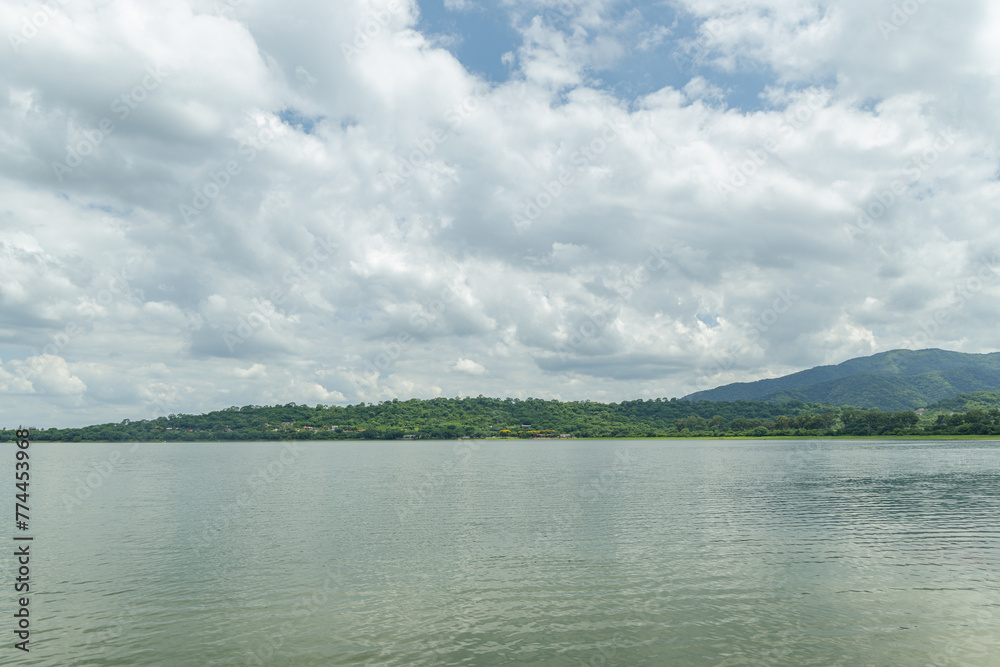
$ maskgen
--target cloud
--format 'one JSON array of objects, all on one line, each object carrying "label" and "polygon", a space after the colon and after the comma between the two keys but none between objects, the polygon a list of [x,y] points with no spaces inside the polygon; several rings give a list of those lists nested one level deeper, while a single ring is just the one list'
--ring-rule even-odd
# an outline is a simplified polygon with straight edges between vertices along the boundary
[{"label": "cloud", "polygon": [[[220,14],[204,3],[180,3],[167,9],[82,1],[60,5],[47,25],[24,37],[20,11],[0,13],[1,31],[25,41],[0,50],[0,341],[6,420],[68,425],[245,404],[366,401],[467,393],[613,400],[682,395],[711,383],[753,379],[903,346],[938,346],[972,352],[994,351],[998,204],[1000,151],[992,112],[1000,96],[994,35],[1000,15],[988,2],[924,3],[884,38],[878,21],[893,20],[891,5],[805,0],[731,3],[685,0],[661,17],[650,7],[608,2],[515,2],[475,10],[516,32],[506,79],[488,83],[418,30],[420,9],[414,2],[240,3]],[[633,59],[657,58],[667,83],[654,85]],[[674,65],[670,49],[695,63],[689,72]],[[648,92],[627,93],[630,76]],[[949,320],[925,333],[939,311]]]},{"label": "cloud", "polygon": [[266,365],[255,363],[248,369],[235,368],[233,371],[233,375],[239,378],[247,379],[250,378],[257,378],[266,376]]},{"label": "cloud", "polygon": [[31,394],[36,392],[31,382],[26,378],[20,375],[5,370],[2,366],[2,361],[0,361],[0,393],[9,394]]},{"label": "cloud", "polygon": [[658,25],[646,31],[640,33],[638,42],[635,47],[640,51],[649,51],[662,44],[666,37],[670,34],[670,30],[664,26]]},{"label": "cloud", "polygon": [[482,375],[486,372],[486,368],[482,365],[470,359],[460,358],[452,368],[458,372],[473,375]]},{"label": "cloud", "polygon": [[3,378],[7,391],[13,393],[36,393],[59,397],[80,395],[87,390],[86,384],[78,377],[72,374],[65,360],[58,356],[46,354],[29,358],[23,361],[14,361],[10,363],[18,377],[14,378],[12,373],[4,372]]}]

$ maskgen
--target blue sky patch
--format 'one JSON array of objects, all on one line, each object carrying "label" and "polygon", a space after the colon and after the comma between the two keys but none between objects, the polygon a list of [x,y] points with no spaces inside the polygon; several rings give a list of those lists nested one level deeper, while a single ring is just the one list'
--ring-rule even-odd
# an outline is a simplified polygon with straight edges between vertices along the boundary
[{"label": "blue sky patch", "polygon": [[[699,20],[670,6],[630,2],[617,5],[604,17],[608,31],[602,33],[591,32],[587,36],[588,42],[602,35],[613,36],[624,46],[624,54],[607,68],[585,70],[587,85],[610,93],[623,100],[632,100],[668,87],[681,89],[693,78],[700,76],[722,91],[720,101],[730,108],[751,111],[766,108],[759,95],[767,86],[775,83],[774,73],[762,68],[747,68],[734,72],[725,72],[713,66],[711,61],[714,56],[698,38]],[[546,24],[569,33],[573,28],[571,3],[565,12],[555,9],[538,9],[531,13],[520,13],[506,8],[488,7],[470,2],[462,9],[446,9],[443,0],[425,0],[421,5],[421,18],[418,29],[440,46],[449,50],[466,68],[493,83],[505,83],[515,71],[511,63],[502,62],[504,53],[517,52],[524,40],[515,25],[527,26],[535,16],[541,16]]]},{"label": "blue sky patch", "polygon": [[303,114],[295,109],[284,109],[277,114],[282,121],[293,128],[299,129],[306,134],[311,134],[315,124],[323,120],[325,116],[310,117]]}]

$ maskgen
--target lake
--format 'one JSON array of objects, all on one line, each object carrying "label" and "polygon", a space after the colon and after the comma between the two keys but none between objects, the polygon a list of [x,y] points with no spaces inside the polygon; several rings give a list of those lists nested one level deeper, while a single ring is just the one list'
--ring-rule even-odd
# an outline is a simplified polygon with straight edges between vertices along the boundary
[{"label": "lake", "polygon": [[[32,443],[31,653],[13,650],[13,548],[0,560],[3,664],[32,665],[795,665],[998,665],[1000,649],[1000,443],[993,441],[805,441],[611,440],[603,441],[543,441],[64,444]],[[5,526],[13,526],[13,484],[4,483]],[[6,446],[0,462],[2,479],[12,480],[13,446]]]}]

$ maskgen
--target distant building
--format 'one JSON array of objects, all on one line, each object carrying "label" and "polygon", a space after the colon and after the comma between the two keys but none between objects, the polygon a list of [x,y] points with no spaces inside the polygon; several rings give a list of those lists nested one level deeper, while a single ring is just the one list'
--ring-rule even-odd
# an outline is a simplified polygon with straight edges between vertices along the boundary
[{"label": "distant building", "polygon": [[918,408],[920,409],[915,410],[915,412],[917,415],[921,415],[925,413],[927,409],[923,408]]}]

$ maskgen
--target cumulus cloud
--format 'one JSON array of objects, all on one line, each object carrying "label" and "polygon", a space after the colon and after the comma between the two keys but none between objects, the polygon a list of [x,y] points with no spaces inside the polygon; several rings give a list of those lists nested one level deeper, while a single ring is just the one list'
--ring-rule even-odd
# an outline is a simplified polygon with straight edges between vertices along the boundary
[{"label": "cumulus cloud", "polygon": [[2,360],[0,360],[0,393],[9,394],[31,394],[36,392],[30,380],[21,375],[8,371],[2,367]]},{"label": "cumulus cloud", "polygon": [[248,369],[236,368],[233,371],[233,375],[238,378],[246,379],[251,378],[256,378],[266,376],[266,365],[255,363]]},{"label": "cumulus cloud", "polygon": [[486,372],[486,368],[481,364],[469,359],[460,358],[452,368],[458,372],[473,375],[481,375]]},{"label": "cumulus cloud", "polygon": [[[995,349],[993,302],[1000,293],[1000,235],[992,221],[998,197],[996,34],[1000,13],[985,0],[919,4],[919,11],[893,17],[893,6],[819,0],[685,0],[672,5],[675,16],[646,19],[646,6],[599,1],[522,1],[452,13],[455,18],[484,11],[515,32],[505,79],[489,82],[420,31],[421,8],[416,2],[236,3],[226,11],[198,1],[162,8],[84,1],[58,5],[44,25],[25,28],[38,5],[0,11],[0,33],[11,36],[0,53],[0,382],[8,420],[61,426],[249,404],[353,402],[469,393],[611,400],[684,394],[723,382],[754,379],[897,347],[944,347],[979,353]],[[658,58],[677,81],[634,94],[608,81],[629,75],[635,57]],[[758,87],[736,102],[735,87]]]},{"label": "cumulus cloud", "polygon": [[[8,390],[12,393],[37,393],[57,397],[80,395],[87,390],[86,384],[78,377],[72,374],[65,360],[58,356],[46,354],[27,358],[27,360],[10,362],[14,373],[5,373],[3,379]],[[15,373],[18,377],[12,377]]]}]

